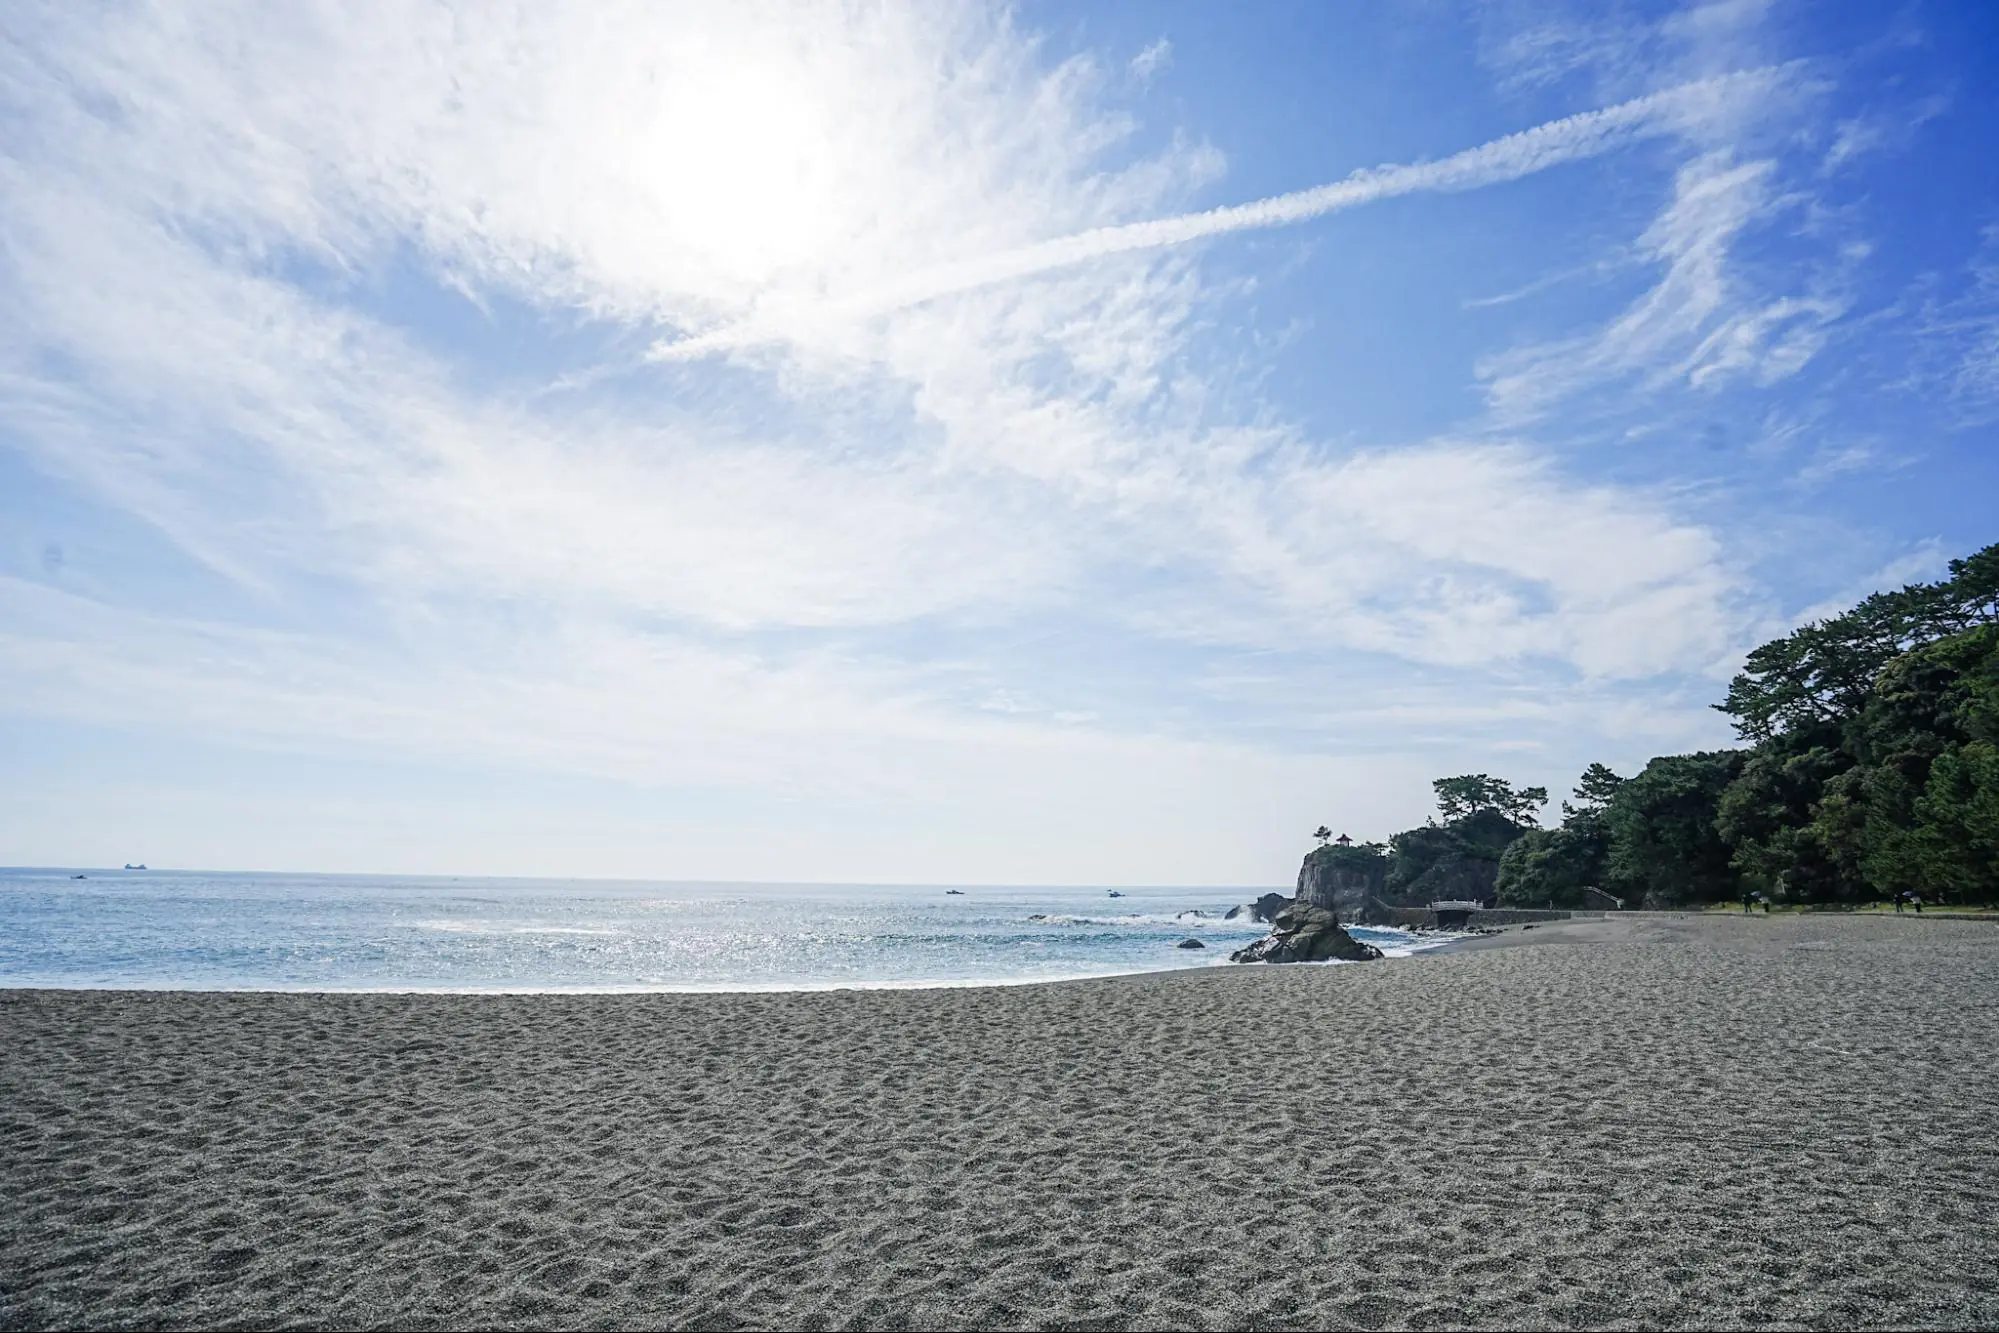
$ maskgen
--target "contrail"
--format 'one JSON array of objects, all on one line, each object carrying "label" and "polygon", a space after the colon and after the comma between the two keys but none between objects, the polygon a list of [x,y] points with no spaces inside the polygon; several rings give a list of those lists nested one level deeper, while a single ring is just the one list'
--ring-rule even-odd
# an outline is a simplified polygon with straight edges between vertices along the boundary
[{"label": "contrail", "polygon": [[1593,157],[1638,139],[1669,132],[1713,111],[1722,99],[1764,92],[1781,78],[1784,67],[1767,67],[1704,79],[1612,106],[1545,123],[1432,162],[1364,168],[1335,183],[1246,203],[1163,219],[1095,229],[1010,251],[974,257],[920,271],[855,295],[802,301],[773,299],[742,321],[691,337],[654,344],[648,356],[656,360],[682,360],[777,339],[798,321],[848,323],[947,296],[1127,252],[1167,247],[1231,232],[1289,225],[1374,201],[1413,193],[1462,191],[1519,179],[1557,165]]}]

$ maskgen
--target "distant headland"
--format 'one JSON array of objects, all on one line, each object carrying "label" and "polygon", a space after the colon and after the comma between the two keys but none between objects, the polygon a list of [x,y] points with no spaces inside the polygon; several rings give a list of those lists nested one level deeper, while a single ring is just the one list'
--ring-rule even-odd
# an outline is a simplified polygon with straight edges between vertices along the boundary
[{"label": "distant headland", "polygon": [[[1325,908],[1347,922],[1389,923],[1397,911],[1444,900],[1518,909],[1677,909],[1722,903],[1843,907],[1890,901],[1969,905],[1999,902],[1999,543],[1949,564],[1949,578],[1871,596],[1841,615],[1808,624],[1753,651],[1716,708],[1734,720],[1742,748],[1655,757],[1629,779],[1596,762],[1585,768],[1552,827],[1539,822],[1549,792],[1480,773],[1435,780],[1435,816],[1382,842],[1357,842],[1322,825],[1299,873],[1294,903]],[[1257,914],[1269,920],[1286,900],[1267,894]]]}]

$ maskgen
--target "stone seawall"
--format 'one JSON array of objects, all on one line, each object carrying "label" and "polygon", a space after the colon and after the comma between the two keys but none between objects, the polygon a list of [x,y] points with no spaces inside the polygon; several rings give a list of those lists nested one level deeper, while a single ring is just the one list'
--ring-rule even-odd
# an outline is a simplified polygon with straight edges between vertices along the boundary
[{"label": "stone seawall", "polygon": [[[1595,910],[1517,909],[1476,909],[1469,913],[1467,924],[1472,927],[1496,927],[1573,919],[1601,919],[1614,914]],[[1377,906],[1376,912],[1384,924],[1410,928],[1436,928],[1438,915],[1428,907],[1393,907]]]}]

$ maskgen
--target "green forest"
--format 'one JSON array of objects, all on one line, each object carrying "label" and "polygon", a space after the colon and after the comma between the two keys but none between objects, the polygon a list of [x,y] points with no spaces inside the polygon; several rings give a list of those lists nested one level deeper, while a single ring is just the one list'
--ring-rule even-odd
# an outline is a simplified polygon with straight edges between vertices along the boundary
[{"label": "green forest", "polygon": [[1596,763],[1583,772],[1554,827],[1540,826],[1548,792],[1479,774],[1439,779],[1437,817],[1382,844],[1324,847],[1314,853],[1376,876],[1390,902],[1459,897],[1493,899],[1506,906],[1559,908],[1601,904],[1600,890],[1636,909],[1693,906],[1758,894],[1774,904],[1854,905],[1912,894],[1928,902],[1989,904],[1999,900],[1999,543],[1951,564],[1948,579],[1873,595],[1842,615],[1801,628],[1754,650],[1717,708],[1733,720],[1741,748],[1656,757],[1628,778]]}]

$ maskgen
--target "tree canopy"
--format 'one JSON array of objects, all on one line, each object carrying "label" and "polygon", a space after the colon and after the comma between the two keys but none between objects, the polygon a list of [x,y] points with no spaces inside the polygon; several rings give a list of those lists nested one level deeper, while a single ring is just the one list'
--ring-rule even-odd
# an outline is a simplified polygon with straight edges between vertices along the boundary
[{"label": "tree canopy", "polygon": [[1536,811],[1547,803],[1548,793],[1544,787],[1525,787],[1516,790],[1509,781],[1482,774],[1435,779],[1432,784],[1443,821],[1447,825],[1464,820],[1482,811],[1494,811],[1516,824],[1532,824],[1536,822]]},{"label": "tree canopy", "polygon": [[1999,902],[1999,543],[1949,564],[1949,578],[1870,596],[1846,613],[1808,624],[1751,652],[1718,708],[1733,719],[1744,748],[1656,757],[1628,779],[1595,762],[1582,772],[1555,828],[1537,826],[1548,792],[1479,773],[1435,780],[1438,818],[1390,838],[1386,886],[1403,900],[1476,893],[1482,885],[1503,902],[1523,906],[1573,907],[1591,886],[1649,907],[1693,905],[1756,891],[1780,901],[1839,905],[1909,893],[1940,901]]},{"label": "tree canopy", "polygon": [[1839,722],[1863,710],[1880,675],[1897,657],[1927,644],[1999,622],[1999,542],[1969,557],[1949,562],[1950,578],[1934,584],[1911,584],[1898,591],[1873,594],[1846,613],[1801,628],[1752,651],[1717,709],[1731,716],[1742,738],[1759,743],[1794,729]]}]

